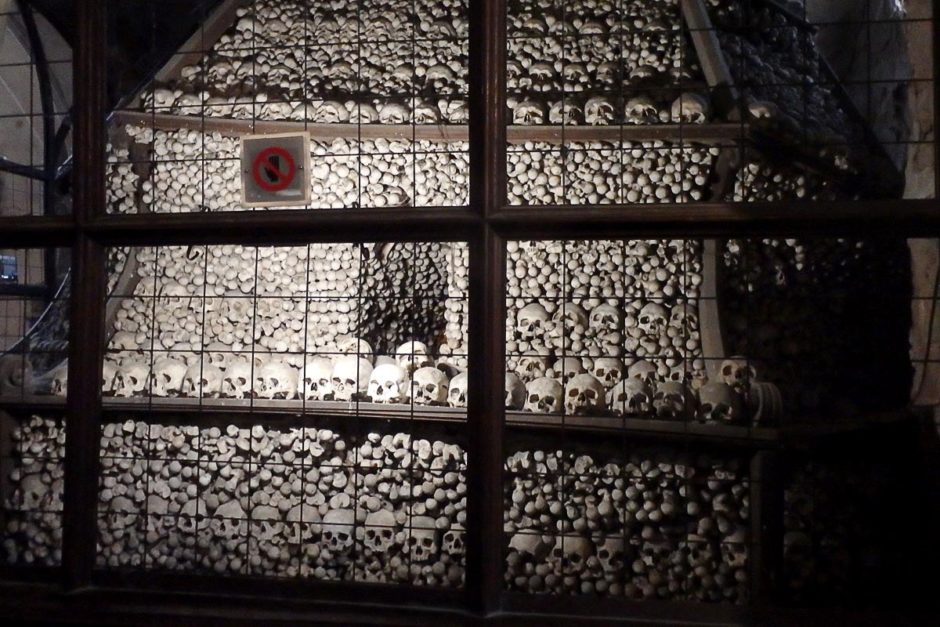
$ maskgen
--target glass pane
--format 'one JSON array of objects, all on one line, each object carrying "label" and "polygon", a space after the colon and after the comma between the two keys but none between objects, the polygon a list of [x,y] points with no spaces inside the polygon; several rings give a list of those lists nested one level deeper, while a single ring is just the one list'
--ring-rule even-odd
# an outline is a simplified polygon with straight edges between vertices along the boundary
[{"label": "glass pane", "polygon": [[[0,576],[15,578],[25,575],[24,569],[57,566],[61,563],[63,481],[65,446],[65,431],[62,413],[67,392],[69,323],[69,251],[53,249],[0,249],[0,499]],[[37,412],[40,402],[46,409]]]},{"label": "glass pane", "polygon": [[[223,211],[284,208],[331,209],[420,206],[463,206],[468,202],[467,85],[467,0],[442,4],[420,1],[322,3],[306,0],[225,3],[212,11],[167,17],[161,3],[147,0],[134,3],[136,15],[128,15],[127,3],[114,3],[119,26],[126,20],[130,29],[111,33],[112,40],[160,63],[169,58],[151,78],[128,62],[117,114],[112,118],[108,184],[111,192],[107,209],[111,213]],[[309,137],[309,154],[293,153],[300,177],[310,174],[310,198],[289,204],[276,194],[259,204],[245,203],[242,191],[249,173],[241,160],[243,135],[299,132]],[[125,41],[130,32],[139,35],[137,44]]]},{"label": "glass pane", "polygon": [[434,243],[320,244],[278,247],[210,246],[133,248],[122,251],[127,263],[112,283],[102,390],[108,417],[100,439],[104,471],[99,500],[99,568],[136,568],[461,588],[464,576],[466,371],[467,245]]},{"label": "glass pane", "polygon": [[[910,394],[922,386],[912,375],[912,358],[925,378],[937,370],[928,312],[936,297],[935,243],[885,238],[722,239],[675,239],[510,241],[507,245],[505,541],[505,588],[510,593],[594,596],[746,604],[751,591],[749,558],[769,538],[753,535],[749,512],[755,492],[777,498],[773,481],[750,477],[751,452],[791,442],[811,445],[834,433],[867,430],[876,425],[905,424]],[[839,605],[879,588],[877,567],[853,571],[852,564],[868,560],[867,545],[891,568],[907,552],[893,543],[898,533],[869,514],[890,477],[907,474],[893,457],[867,474],[863,460],[874,453],[859,453],[849,470],[826,470],[826,493],[802,488],[802,464],[795,463],[787,498],[794,502],[785,543],[791,603]],[[842,494],[859,507],[817,523],[814,516],[842,510]],[[905,597],[895,596],[878,601],[888,606]]]},{"label": "glass pane", "polygon": [[29,216],[62,215],[71,212],[69,183],[71,154],[70,113],[72,102],[72,76],[71,47],[40,13],[32,9],[25,15],[21,13],[19,3],[6,3],[0,10],[0,216]]},{"label": "glass pane", "polygon": [[515,0],[508,3],[507,84],[507,198],[509,205],[676,203],[703,201],[757,202],[761,201],[934,197],[932,24],[919,9],[906,13],[898,3],[784,3],[703,2],[704,14],[675,0],[638,3],[580,3]]}]

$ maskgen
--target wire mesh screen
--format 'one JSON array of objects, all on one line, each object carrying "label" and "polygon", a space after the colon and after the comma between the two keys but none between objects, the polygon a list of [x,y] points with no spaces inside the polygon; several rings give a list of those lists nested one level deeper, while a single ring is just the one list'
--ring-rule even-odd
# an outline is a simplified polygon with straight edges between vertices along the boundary
[{"label": "wire mesh screen", "polygon": [[[467,2],[408,0],[381,2],[246,1],[225,1],[198,15],[199,26],[134,97],[124,99],[114,120],[109,151],[109,213],[225,211],[247,209],[242,200],[241,135],[298,131],[310,136],[310,155],[298,155],[301,168],[310,171],[310,192],[306,208],[352,208],[465,205],[468,200],[467,89]],[[145,2],[142,9],[152,17],[151,48],[166,46],[157,30],[160,2]],[[276,197],[267,207],[279,208]]]},{"label": "wire mesh screen", "polygon": [[65,432],[61,410],[54,407],[40,413],[33,411],[37,403],[64,405],[68,375],[69,273],[60,271],[69,251],[50,249],[2,249],[0,253],[0,323],[2,327],[0,350],[0,511],[0,553],[4,571],[33,567],[57,566],[61,563],[62,510]]},{"label": "wire mesh screen", "polygon": [[504,505],[506,559],[505,580],[507,590],[530,594],[586,595],[643,600],[682,600],[739,604],[748,602],[749,514],[750,483],[746,460],[732,455],[712,455],[680,449],[651,449],[616,441],[579,447],[569,443],[559,450],[557,441],[531,438],[514,443],[506,464]]},{"label": "wire mesh screen", "polygon": [[462,423],[466,420],[466,245],[459,243],[387,243],[383,244],[315,244],[287,247],[200,246],[132,249],[109,302],[109,342],[102,375],[106,409],[113,418],[102,430],[103,473],[99,503],[99,567],[135,568],[462,587],[466,481]]},{"label": "wire mesh screen", "polygon": [[911,279],[907,245],[903,240],[789,239],[754,239],[730,240],[512,241],[507,247],[507,408],[512,422],[621,428],[654,419],[670,430],[695,429],[697,423],[743,427],[778,427],[795,423],[828,424],[872,412],[903,407],[912,387],[907,336],[910,320]]},{"label": "wire mesh screen", "polygon": [[926,1],[907,12],[888,0],[850,3],[750,1],[660,0],[645,2],[552,2],[513,0],[508,3],[507,79],[507,200],[514,205],[787,201],[887,197],[933,197],[932,23]]},{"label": "wire mesh screen", "polygon": [[69,117],[72,90],[71,48],[43,16],[24,3],[2,2],[0,8],[0,131],[0,216],[36,216],[64,214],[70,211],[68,184],[70,153]]},{"label": "wire mesh screen", "polygon": [[[509,591],[530,594],[571,594],[734,603],[747,603],[751,590],[750,551],[769,540],[749,528],[752,493],[773,500],[775,487],[749,481],[751,457],[707,448],[705,441],[744,442],[758,450],[793,434],[824,434],[862,424],[872,425],[908,403],[912,382],[908,339],[912,282],[907,242],[888,239],[594,240],[510,241],[507,246],[506,420],[509,454],[505,468],[506,584]],[[840,576],[850,580],[851,565],[867,556],[844,525],[835,531],[839,547],[811,548],[800,534],[812,535],[817,528],[794,510],[786,543],[797,542],[790,565],[794,601],[820,603],[830,587],[828,552],[838,550]],[[811,519],[826,509],[841,489],[830,485],[824,495],[800,491],[801,471],[795,466],[789,495]],[[867,531],[866,541],[889,546],[892,536],[883,526]],[[646,442],[678,439],[682,444],[652,448]],[[832,540],[820,521],[818,543]],[[885,463],[888,474],[900,471],[895,463]],[[798,558],[821,563],[796,564]]]}]

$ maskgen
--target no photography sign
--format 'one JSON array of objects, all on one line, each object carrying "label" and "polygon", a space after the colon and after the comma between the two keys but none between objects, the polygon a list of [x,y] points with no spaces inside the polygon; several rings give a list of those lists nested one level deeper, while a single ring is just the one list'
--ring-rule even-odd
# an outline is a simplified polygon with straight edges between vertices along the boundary
[{"label": "no photography sign", "polygon": [[309,201],[310,192],[309,153],[309,139],[305,133],[256,135],[242,137],[242,202],[247,207],[288,206],[306,205]]}]

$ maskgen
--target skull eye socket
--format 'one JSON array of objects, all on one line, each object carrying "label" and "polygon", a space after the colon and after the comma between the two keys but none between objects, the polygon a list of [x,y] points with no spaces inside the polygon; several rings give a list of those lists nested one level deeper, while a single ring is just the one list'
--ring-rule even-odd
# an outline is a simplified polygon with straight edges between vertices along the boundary
[{"label": "skull eye socket", "polygon": [[352,379],[347,379],[345,383],[346,383],[346,385],[351,387],[356,385],[356,381]]},{"label": "skull eye socket", "polygon": [[729,376],[732,374],[733,370],[732,366],[729,363],[722,368],[722,374],[725,376]]},{"label": "skull eye socket", "polygon": [[592,389],[589,389],[585,391],[585,393],[586,397],[590,399],[594,399],[598,396],[597,395],[596,391]]},{"label": "skull eye socket", "polygon": [[568,395],[571,398],[575,398],[579,395],[579,391],[576,389],[573,389],[569,390]]},{"label": "skull eye socket", "polygon": [[535,403],[539,401],[539,396],[536,394],[530,394],[528,399],[530,403]]},{"label": "skull eye socket", "polygon": [[435,384],[428,384],[425,386],[425,390],[430,393],[436,392],[435,391],[437,387]]}]

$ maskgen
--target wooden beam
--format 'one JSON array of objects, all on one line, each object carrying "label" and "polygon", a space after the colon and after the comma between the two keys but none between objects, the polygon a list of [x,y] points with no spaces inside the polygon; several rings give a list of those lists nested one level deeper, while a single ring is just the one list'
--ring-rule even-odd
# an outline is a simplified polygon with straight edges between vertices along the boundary
[{"label": "wooden beam", "polygon": [[[264,134],[308,132],[312,140],[355,139],[381,139],[446,142],[469,141],[469,128],[465,125],[358,124],[352,123],[324,124],[295,121],[273,121],[193,116],[121,110],[112,113],[111,122],[117,126],[134,125],[168,131],[184,129],[237,137],[250,134]],[[696,125],[684,124],[584,126],[541,125],[535,126],[512,125],[506,128],[507,142],[514,144],[526,142],[543,142],[557,144],[569,142],[670,140],[709,143],[742,139],[747,136],[748,127],[737,122]]]},{"label": "wooden beam", "polygon": [[742,120],[742,115],[738,105],[739,98],[734,81],[718,39],[716,30],[711,21],[707,10],[702,0],[681,0],[682,12],[707,83],[712,91],[712,99],[720,115],[732,121]]},{"label": "wooden beam", "polygon": [[702,267],[703,277],[698,304],[699,323],[703,356],[705,362],[707,375],[710,380],[720,380],[719,372],[721,360],[727,357],[724,329],[721,323],[719,295],[719,280],[720,256],[723,250],[724,240],[706,239],[703,244],[702,257]]}]

